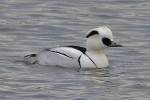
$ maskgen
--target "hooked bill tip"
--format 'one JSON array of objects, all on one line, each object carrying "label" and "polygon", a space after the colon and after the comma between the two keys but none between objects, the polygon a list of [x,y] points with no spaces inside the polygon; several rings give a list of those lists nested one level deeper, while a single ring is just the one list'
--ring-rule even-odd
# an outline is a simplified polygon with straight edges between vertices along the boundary
[{"label": "hooked bill tip", "polygon": [[112,41],[112,43],[108,46],[111,47],[123,47],[123,45],[119,44],[116,43]]}]

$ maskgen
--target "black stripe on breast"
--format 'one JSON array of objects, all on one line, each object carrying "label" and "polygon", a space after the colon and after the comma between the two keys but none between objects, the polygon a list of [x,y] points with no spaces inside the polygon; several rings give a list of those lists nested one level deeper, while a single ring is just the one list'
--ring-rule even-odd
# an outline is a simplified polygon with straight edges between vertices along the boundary
[{"label": "black stripe on breast", "polygon": [[84,54],[85,54],[86,50],[87,49],[83,47],[70,45],[71,46],[66,46],[69,47],[70,47],[80,51]]},{"label": "black stripe on breast", "polygon": [[69,58],[75,59],[74,58],[67,55],[63,53],[56,51],[51,51],[49,52],[54,52],[60,54]]},{"label": "black stripe on breast", "polygon": [[87,55],[86,55],[93,63],[98,69],[98,67],[97,66],[91,58]]},{"label": "black stripe on breast", "polygon": [[79,67],[81,68],[81,64],[80,59],[82,55],[78,58]]}]

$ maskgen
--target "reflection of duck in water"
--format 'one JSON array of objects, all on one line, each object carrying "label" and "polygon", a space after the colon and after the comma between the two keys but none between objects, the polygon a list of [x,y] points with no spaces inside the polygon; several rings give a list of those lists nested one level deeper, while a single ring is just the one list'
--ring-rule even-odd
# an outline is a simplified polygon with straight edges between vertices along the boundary
[{"label": "reflection of duck in water", "polygon": [[47,49],[43,50],[43,51],[36,54],[34,54],[28,55],[24,57],[24,62],[30,65],[30,64],[34,64],[37,63],[41,65],[57,66],[70,67],[88,68],[99,68],[108,67],[109,63],[105,55],[106,54],[103,54],[101,49],[103,49],[109,47],[121,47],[122,45],[117,44],[114,42],[113,41],[113,36],[111,30],[107,27],[101,27],[97,28],[94,28],[87,32],[86,37],[87,39],[86,44],[86,48],[78,46],[72,46],[74,45],[61,47]]}]

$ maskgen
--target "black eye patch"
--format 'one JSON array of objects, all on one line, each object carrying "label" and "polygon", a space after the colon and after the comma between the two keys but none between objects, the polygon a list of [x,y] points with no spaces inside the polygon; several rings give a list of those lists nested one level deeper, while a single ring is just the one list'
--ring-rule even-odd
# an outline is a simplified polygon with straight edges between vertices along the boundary
[{"label": "black eye patch", "polygon": [[111,44],[111,40],[107,38],[103,38],[102,41],[106,46],[112,45]]},{"label": "black eye patch", "polygon": [[85,37],[88,38],[91,36],[98,34],[98,32],[96,31],[92,31]]}]

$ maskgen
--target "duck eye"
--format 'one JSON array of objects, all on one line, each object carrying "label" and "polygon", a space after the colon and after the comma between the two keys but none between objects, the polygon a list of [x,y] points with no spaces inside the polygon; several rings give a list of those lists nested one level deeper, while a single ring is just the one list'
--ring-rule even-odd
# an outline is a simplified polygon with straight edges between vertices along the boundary
[{"label": "duck eye", "polygon": [[111,44],[111,40],[105,37],[102,39],[102,42],[107,46],[109,46]]}]

